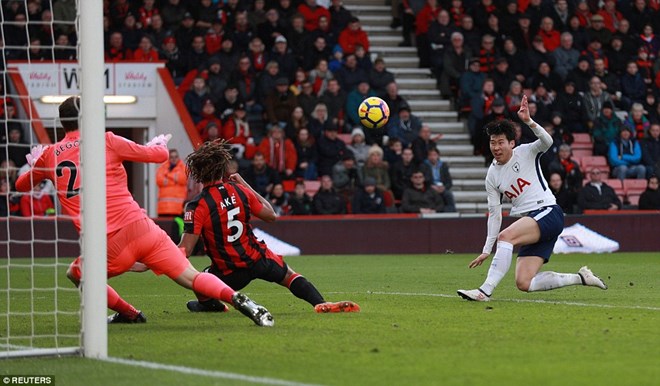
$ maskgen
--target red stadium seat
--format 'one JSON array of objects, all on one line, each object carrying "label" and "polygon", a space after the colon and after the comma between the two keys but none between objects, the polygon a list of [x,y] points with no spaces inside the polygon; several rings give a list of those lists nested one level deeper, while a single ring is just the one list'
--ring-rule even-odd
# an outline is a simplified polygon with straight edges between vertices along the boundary
[{"label": "red stadium seat", "polygon": [[572,152],[572,159],[579,163],[581,163],[580,161],[582,157],[588,156],[592,156],[594,154],[593,153],[592,149],[573,149]]},{"label": "red stadium seat", "polygon": [[626,192],[626,194],[631,193],[641,193],[645,191],[647,186],[647,180],[643,179],[624,179],[623,182],[623,187]]},{"label": "red stadium seat", "polygon": [[311,196],[315,195],[318,191],[321,185],[320,181],[314,180],[305,180],[304,182],[305,186],[305,190],[307,194]]},{"label": "red stadium seat", "polygon": [[575,155],[576,150],[584,150],[593,151],[593,145],[591,137],[588,133],[574,133],[573,135],[574,141],[571,145],[572,150],[574,155]]},{"label": "red stadium seat", "polygon": [[352,141],[352,139],[351,134],[347,133],[340,133],[339,135],[338,133],[338,138],[342,140],[346,145],[350,145]]},{"label": "red stadium seat", "polygon": [[594,168],[598,167],[597,168],[608,175],[610,170],[607,160],[604,156],[585,156],[580,159],[580,166],[583,172],[587,173]]},{"label": "red stadium seat", "polygon": [[285,192],[293,192],[295,189],[296,181],[294,180],[283,180],[282,183],[283,187]]},{"label": "red stadium seat", "polygon": [[627,196],[628,202],[632,205],[637,207],[639,204],[640,194],[634,193],[636,194],[628,194]]}]

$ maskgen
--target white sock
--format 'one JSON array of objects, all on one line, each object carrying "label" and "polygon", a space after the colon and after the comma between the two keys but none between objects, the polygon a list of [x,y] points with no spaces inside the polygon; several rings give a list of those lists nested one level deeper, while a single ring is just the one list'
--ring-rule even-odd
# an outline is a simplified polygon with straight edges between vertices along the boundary
[{"label": "white sock", "polygon": [[531,281],[528,292],[553,290],[554,289],[572,285],[577,285],[582,284],[582,280],[579,274],[571,274],[559,273],[548,271],[544,271],[538,273]]},{"label": "white sock", "polygon": [[496,252],[493,258],[485,281],[479,289],[488,296],[492,295],[493,291],[508,271],[511,265],[513,250],[513,246],[511,243],[503,241],[498,241]]}]

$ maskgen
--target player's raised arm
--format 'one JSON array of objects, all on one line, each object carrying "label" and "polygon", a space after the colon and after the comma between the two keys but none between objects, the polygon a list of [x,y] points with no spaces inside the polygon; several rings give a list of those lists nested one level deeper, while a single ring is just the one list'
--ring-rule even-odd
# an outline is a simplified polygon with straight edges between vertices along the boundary
[{"label": "player's raised arm", "polygon": [[[43,152],[49,147],[41,145],[37,145],[32,148],[30,153],[26,155],[27,162],[30,167],[29,171],[19,176],[15,184],[16,190],[19,192],[26,192],[30,191],[43,180],[48,178],[49,171],[45,165],[42,157]],[[52,173],[51,169],[50,173]]]},{"label": "player's raised arm", "polygon": [[113,150],[122,160],[137,162],[154,163],[162,163],[168,160],[169,156],[169,152],[167,147],[167,143],[171,137],[171,134],[157,136],[145,145],[138,144],[130,140],[116,135],[110,132],[106,132],[106,139],[109,148]]},{"label": "player's raised arm", "polygon": [[553,143],[552,137],[548,134],[546,130],[531,119],[528,107],[528,103],[527,96],[523,95],[520,107],[517,113],[520,120],[530,128],[541,142],[543,146],[541,150],[544,151],[548,149]]},{"label": "player's raised arm", "polygon": [[250,186],[238,173],[234,173],[229,176],[229,181],[236,183],[245,187],[249,189],[259,201],[263,205],[262,209],[254,214],[261,219],[267,222],[271,222],[275,220],[277,216],[270,203],[270,202],[263,197]]}]

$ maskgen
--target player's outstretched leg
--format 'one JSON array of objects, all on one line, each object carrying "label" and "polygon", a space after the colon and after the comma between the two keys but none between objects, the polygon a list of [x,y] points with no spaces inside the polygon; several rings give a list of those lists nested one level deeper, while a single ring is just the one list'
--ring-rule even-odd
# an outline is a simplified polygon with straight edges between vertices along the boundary
[{"label": "player's outstretched leg", "polygon": [[582,266],[578,272],[578,274],[581,278],[583,285],[588,286],[594,286],[604,290],[608,289],[607,285],[586,266]]},{"label": "player's outstretched leg", "polygon": [[297,297],[306,301],[312,305],[317,313],[356,312],[360,311],[359,305],[351,301],[331,302],[326,302],[316,287],[303,276],[289,269],[286,279],[281,284],[286,287]]},{"label": "player's outstretched leg", "polygon": [[315,311],[318,313],[329,313],[352,312],[360,312],[360,308],[358,304],[351,301],[342,301],[338,302],[327,302],[315,305]]},{"label": "player's outstretched leg", "polygon": [[216,299],[210,299],[202,300],[198,298],[197,300],[192,300],[187,302],[186,306],[190,312],[226,312],[230,309],[223,303]]},{"label": "player's outstretched leg", "polygon": [[267,327],[272,327],[274,324],[274,319],[268,310],[264,307],[256,303],[242,293],[236,292],[232,297],[232,303],[236,309],[252,320],[256,325]]}]

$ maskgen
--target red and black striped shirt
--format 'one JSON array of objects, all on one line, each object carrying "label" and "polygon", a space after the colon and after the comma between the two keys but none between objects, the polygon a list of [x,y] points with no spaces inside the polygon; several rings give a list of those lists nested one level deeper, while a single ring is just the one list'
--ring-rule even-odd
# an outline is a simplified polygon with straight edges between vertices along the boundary
[{"label": "red and black striped shirt", "polygon": [[186,205],[184,216],[184,232],[197,235],[203,237],[207,254],[212,260],[214,265],[225,274],[229,274],[235,270],[249,268],[257,261],[266,256],[267,250],[265,243],[258,241],[249,222],[252,213],[257,213],[262,210],[263,205],[252,191],[240,185],[233,183],[219,183],[221,184],[207,186],[197,197]]}]

